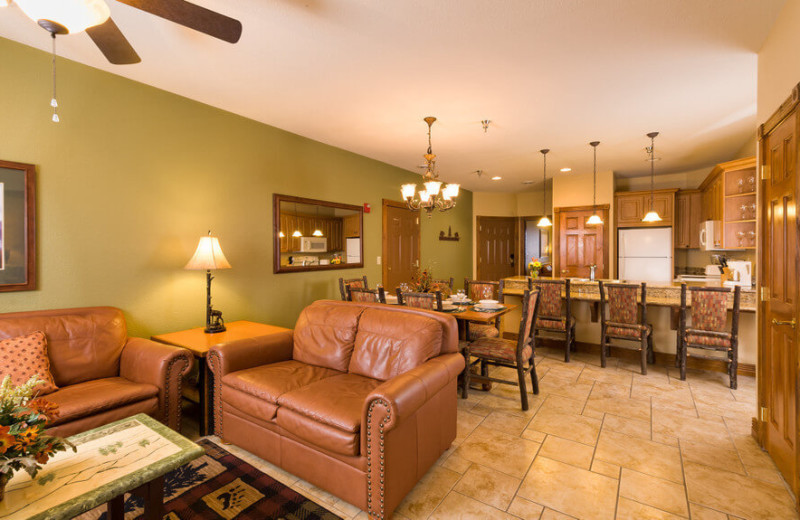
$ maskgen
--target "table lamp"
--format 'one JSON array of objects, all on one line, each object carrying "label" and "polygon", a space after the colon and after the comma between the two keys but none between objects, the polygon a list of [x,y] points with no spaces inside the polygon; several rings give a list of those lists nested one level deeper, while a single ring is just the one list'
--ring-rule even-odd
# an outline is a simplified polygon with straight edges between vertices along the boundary
[{"label": "table lamp", "polygon": [[184,268],[191,270],[206,270],[207,287],[206,325],[204,333],[216,333],[226,331],[221,311],[214,311],[211,304],[211,282],[214,278],[211,274],[211,270],[232,268],[222,251],[217,237],[212,236],[209,229],[208,235],[200,238],[196,251]]}]

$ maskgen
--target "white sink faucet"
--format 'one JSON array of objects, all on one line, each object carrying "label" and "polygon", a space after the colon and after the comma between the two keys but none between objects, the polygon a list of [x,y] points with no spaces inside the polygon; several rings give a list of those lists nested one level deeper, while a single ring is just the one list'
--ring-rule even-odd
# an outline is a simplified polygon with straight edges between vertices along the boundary
[{"label": "white sink faucet", "polygon": [[595,281],[596,271],[597,265],[595,264],[591,264],[590,266],[589,264],[590,274],[590,279],[591,281]]}]

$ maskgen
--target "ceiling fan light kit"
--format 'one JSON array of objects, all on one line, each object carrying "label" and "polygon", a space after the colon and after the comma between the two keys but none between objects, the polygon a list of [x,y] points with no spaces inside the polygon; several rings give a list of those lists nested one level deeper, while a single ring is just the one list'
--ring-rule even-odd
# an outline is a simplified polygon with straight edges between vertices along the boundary
[{"label": "ceiling fan light kit", "polygon": [[23,13],[49,32],[53,34],[74,34],[85,30],[90,27],[104,23],[110,16],[110,10],[104,0],[14,0]]}]

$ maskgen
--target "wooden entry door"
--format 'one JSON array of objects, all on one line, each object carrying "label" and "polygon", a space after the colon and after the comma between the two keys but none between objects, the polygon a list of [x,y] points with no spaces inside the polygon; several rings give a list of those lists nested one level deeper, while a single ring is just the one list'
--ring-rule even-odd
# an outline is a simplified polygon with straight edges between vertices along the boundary
[{"label": "wooden entry door", "polygon": [[761,128],[762,186],[761,207],[761,253],[760,264],[762,294],[759,360],[759,399],[763,411],[761,421],[764,445],[796,495],[800,484],[798,480],[798,384],[797,329],[798,307],[798,238],[797,201],[800,190],[797,152],[798,116],[796,110],[799,90],[795,88],[794,107],[786,114],[786,104]]},{"label": "wooden entry door", "polygon": [[384,199],[382,207],[383,211],[383,236],[382,257],[383,271],[382,278],[384,287],[387,293],[392,294],[401,283],[409,283],[420,264],[420,212],[408,210],[405,203]]},{"label": "wooden entry door", "polygon": [[476,216],[477,234],[477,244],[476,248],[477,260],[476,277],[480,280],[490,280],[497,281],[515,275],[517,270],[517,217],[496,217]]},{"label": "wooden entry door", "polygon": [[554,258],[557,263],[553,276],[589,278],[590,274],[590,265],[596,265],[596,278],[608,278],[608,235],[607,226],[609,209],[608,205],[597,206],[597,213],[603,219],[604,225],[590,225],[585,222],[593,213],[593,207],[555,208],[554,213],[554,241],[555,251]]}]

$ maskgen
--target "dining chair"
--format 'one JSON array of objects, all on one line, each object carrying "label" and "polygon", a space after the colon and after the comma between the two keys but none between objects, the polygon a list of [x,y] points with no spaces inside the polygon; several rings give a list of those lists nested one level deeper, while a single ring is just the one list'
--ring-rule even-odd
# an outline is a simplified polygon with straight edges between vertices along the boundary
[{"label": "dining chair", "polygon": [[[599,284],[601,319],[601,366],[605,368],[611,345],[610,338],[637,342],[637,346],[615,345],[616,347],[639,351],[641,355],[641,373],[646,376],[648,362],[653,364],[654,360],[652,325],[647,322],[646,283],[636,284],[604,284],[601,280]],[[606,304],[610,315],[606,319]],[[637,302],[637,296],[640,300],[641,306]]]},{"label": "dining chair", "polygon": [[[570,362],[570,352],[574,349],[576,320],[571,313],[570,280],[553,280],[539,279],[533,280],[529,277],[529,288],[535,287],[539,289],[540,297],[539,310],[534,332],[537,336],[540,332],[555,333],[561,333],[565,335],[565,362]],[[562,291],[565,295],[562,300]]]},{"label": "dining chair", "polygon": [[432,279],[432,283],[437,285],[442,288],[449,288],[451,295],[454,289],[454,278],[450,277],[449,279]]},{"label": "dining chair", "polygon": [[[686,367],[689,348],[724,352],[727,356],[726,362],[728,367],[730,389],[737,389],[738,349],[738,327],[740,307],[741,287],[737,285],[733,291],[733,302],[731,326],[730,332],[725,330],[727,319],[727,305],[731,289],[727,287],[693,287],[689,289],[691,293],[691,329],[687,324],[687,284],[681,284],[681,302],[678,338],[678,356],[681,381],[686,379]],[[697,358],[719,360],[719,356],[691,355]]]},{"label": "dining chair", "polygon": [[347,301],[360,302],[367,302],[365,303],[373,302],[386,303],[384,287],[380,286],[380,284],[377,288],[372,290],[368,289],[347,286]]},{"label": "dining chair", "polygon": [[347,301],[347,287],[350,286],[355,288],[359,288],[368,289],[367,277],[365,274],[363,277],[350,279],[339,278],[339,285],[341,297],[343,301]]},{"label": "dining chair", "polygon": [[[523,304],[518,336],[516,340],[484,337],[467,344],[464,349],[464,353],[467,363],[462,381],[462,397],[467,398],[470,384],[473,379],[478,382],[493,382],[512,385],[519,387],[522,411],[529,409],[525,375],[530,374],[533,393],[538,395],[539,387],[535,364],[535,336],[533,332],[539,306],[539,290],[526,290],[522,299]],[[489,366],[496,366],[516,369],[518,378],[517,382],[491,377],[489,375]],[[470,369],[476,365],[480,365],[480,374],[473,374]]]},{"label": "dining chair", "polygon": [[399,287],[396,291],[399,305],[404,305],[408,307],[419,308],[438,311],[442,311],[442,303],[441,292],[439,291],[432,293],[402,292]]},{"label": "dining chair", "polygon": [[[483,299],[493,299],[504,304],[504,297],[503,293],[504,285],[504,281],[485,281],[471,280],[465,277],[464,286],[465,292],[469,299],[476,303]],[[493,325],[474,322],[469,322],[469,334],[468,341],[473,341],[482,337],[496,338],[500,336],[500,318],[498,317]]]}]

